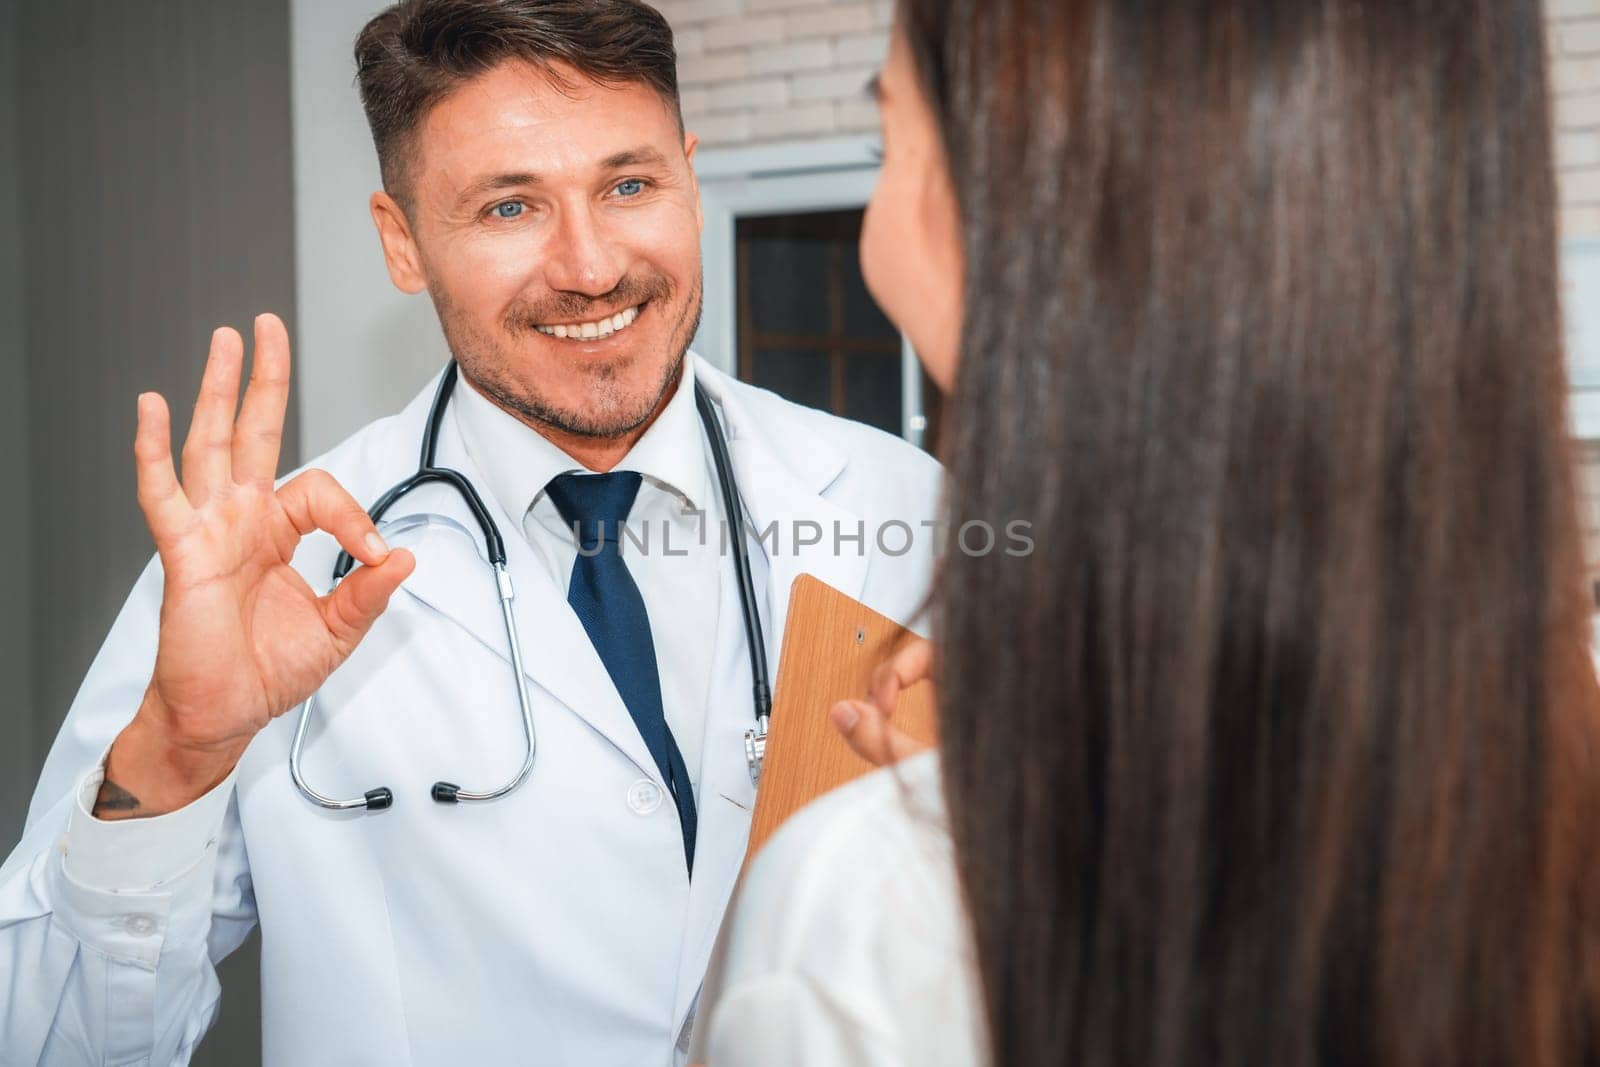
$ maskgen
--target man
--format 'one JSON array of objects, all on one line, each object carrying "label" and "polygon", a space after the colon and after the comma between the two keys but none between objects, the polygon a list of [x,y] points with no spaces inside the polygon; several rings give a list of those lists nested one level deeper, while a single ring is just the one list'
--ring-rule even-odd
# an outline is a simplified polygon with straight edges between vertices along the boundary
[{"label": "man", "polygon": [[[780,648],[790,582],[806,571],[908,623],[927,587],[929,538],[874,534],[893,522],[921,535],[934,512],[937,466],[903,442],[734,382],[687,351],[701,310],[695,139],[680,124],[670,29],[638,0],[408,0],[376,16],[357,40],[358,75],[385,182],[370,204],[394,284],[432,297],[461,375],[438,429],[437,465],[461,471],[502,531],[537,744],[530,776],[495,801],[436,805],[423,792],[441,778],[484,792],[518,779],[524,744],[512,655],[470,507],[437,482],[408,493],[394,513],[432,516],[406,549],[386,544],[362,508],[414,471],[433,388],[274,488],[289,369],[286,333],[271,315],[256,320],[252,380],[235,418],[244,343],[227,329],[216,334],[177,480],[163,400],[141,396],[135,450],[140,502],[158,547],[88,675],[45,767],[23,840],[0,872],[0,1063],[184,1062],[217,1014],[215,964],[261,923],[265,1057],[273,1064],[682,1064],[704,965],[742,859],[754,792],[743,751],[753,683],[737,580],[716,531],[725,523],[748,544],[769,658]],[[693,391],[702,385],[726,434],[746,515],[726,515]],[[393,807],[337,813],[312,802],[309,790],[359,797],[372,786],[392,787]],[[298,711],[317,694],[296,782],[288,772]],[[362,565],[323,597],[340,545]]]}]

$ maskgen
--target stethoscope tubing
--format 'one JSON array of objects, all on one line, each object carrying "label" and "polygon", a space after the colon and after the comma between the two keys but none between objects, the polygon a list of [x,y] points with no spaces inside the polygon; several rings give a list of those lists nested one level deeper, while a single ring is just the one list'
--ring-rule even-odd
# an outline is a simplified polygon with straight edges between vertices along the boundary
[{"label": "stethoscope tubing", "polygon": [[[490,801],[505,796],[521,786],[530,776],[537,749],[537,737],[513,607],[515,596],[502,536],[483,500],[464,474],[436,466],[437,443],[445,410],[456,382],[459,367],[453,359],[442,375],[430,408],[417,471],[381,495],[368,512],[376,524],[397,501],[420,485],[437,482],[452,486],[467,504],[481,530],[494,577],[512,665],[525,742],[525,759],[516,774],[502,786],[488,791],[469,791],[451,782],[434,782],[430,795],[439,803]],[[708,440],[731,531],[734,558],[752,674],[756,728],[753,732],[764,739],[771,709],[771,689],[763,634],[744,534],[744,512],[724,433],[708,392],[696,381],[695,400]],[[304,777],[302,756],[316,701],[315,692],[303,704],[291,747],[289,772],[296,787],[307,799],[326,810],[385,810],[393,804],[393,791],[387,787],[377,787],[356,798],[333,798],[316,791]],[[336,559],[332,578],[335,586],[353,569],[354,559],[342,550]],[[759,774],[759,762],[752,758],[752,775]]]}]

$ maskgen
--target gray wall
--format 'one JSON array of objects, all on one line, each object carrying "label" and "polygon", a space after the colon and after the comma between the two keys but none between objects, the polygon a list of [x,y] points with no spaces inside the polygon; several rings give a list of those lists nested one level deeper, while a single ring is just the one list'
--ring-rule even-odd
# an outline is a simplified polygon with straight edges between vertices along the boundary
[{"label": "gray wall", "polygon": [[375,153],[354,84],[352,46],[360,28],[389,0],[291,0],[298,306],[300,315],[301,440],[308,458],[322,452],[364,424],[400,409],[446,363],[448,351],[430,301],[425,295],[405,296],[390,283],[367,203],[381,184]]},{"label": "gray wall", "polygon": [[[259,310],[280,312],[296,334],[288,0],[90,0],[0,0],[8,32],[0,52],[0,72],[15,89],[0,121],[0,332],[11,389],[0,390],[0,441],[19,506],[0,530],[0,546],[13,564],[0,569],[0,667],[15,700],[4,714],[7,831],[14,840],[21,815],[16,782],[31,782],[89,661],[152,547],[135,502],[131,457],[135,395],[154,388],[169,397],[180,442],[212,328],[225,322],[244,329]],[[257,959],[253,942],[225,964],[222,1019],[193,1062],[238,1065],[259,1062]],[[292,414],[286,440],[298,440]]]},{"label": "gray wall", "polygon": [[0,390],[0,452],[13,472],[11,488],[15,505],[0,523],[0,558],[12,562],[0,568],[0,677],[7,679],[6,697],[0,708],[0,836],[8,843],[20,834],[26,804],[38,766],[38,745],[33,714],[30,527],[28,402],[23,347],[23,272],[20,238],[17,42],[16,38],[17,0],[0,0],[0,379],[11,386]]}]

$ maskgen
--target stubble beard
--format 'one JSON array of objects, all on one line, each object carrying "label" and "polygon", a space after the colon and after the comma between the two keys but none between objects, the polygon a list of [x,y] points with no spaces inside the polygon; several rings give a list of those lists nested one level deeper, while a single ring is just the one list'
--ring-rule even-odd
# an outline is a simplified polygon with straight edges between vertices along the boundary
[{"label": "stubble beard", "polygon": [[[578,411],[555,404],[535,381],[520,379],[513,373],[518,361],[501,343],[470,324],[439,287],[429,286],[448,348],[473,386],[498,406],[532,426],[578,437],[607,440],[625,437],[651,419],[665,397],[679,382],[686,353],[697,331],[702,314],[703,282],[698,275],[667,341],[673,356],[664,364],[659,382],[643,394],[630,393],[621,383],[636,357],[625,357],[584,367],[581,372],[588,379],[587,407]],[[583,316],[578,308],[568,314],[529,313],[513,309],[503,326],[514,335],[531,330],[533,321],[581,321]],[[659,287],[648,298],[658,306],[664,302]]]}]

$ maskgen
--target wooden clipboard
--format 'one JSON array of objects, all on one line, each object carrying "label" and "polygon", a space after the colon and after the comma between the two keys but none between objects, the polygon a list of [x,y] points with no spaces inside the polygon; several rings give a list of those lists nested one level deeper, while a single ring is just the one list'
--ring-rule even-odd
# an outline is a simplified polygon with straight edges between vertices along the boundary
[{"label": "wooden clipboard", "polygon": [[[874,669],[914,636],[910,631],[810,575],[801,574],[792,585],[765,754],[746,853],[745,866],[785,820],[814,798],[875,769],[851,751],[829,719],[829,709],[842,698],[865,696]],[[933,686],[925,681],[901,691],[894,714],[896,726],[921,741],[937,743]],[[722,992],[727,950],[727,926],[723,926],[713,950],[696,1012],[705,1019]],[[704,1025],[694,1025],[689,1064],[704,1065],[707,1036]],[[736,909],[742,878],[733,893],[728,913]]]},{"label": "wooden clipboard", "polygon": [[[812,576],[803,574],[793,582],[760,784],[753,813],[746,864],[787,817],[818,796],[875,768],[852,752],[829,719],[829,709],[842,698],[865,696],[874,669],[915,636],[910,631]],[[911,736],[931,744],[936,741],[933,686],[925,680],[901,692],[894,715],[896,725]]]}]

